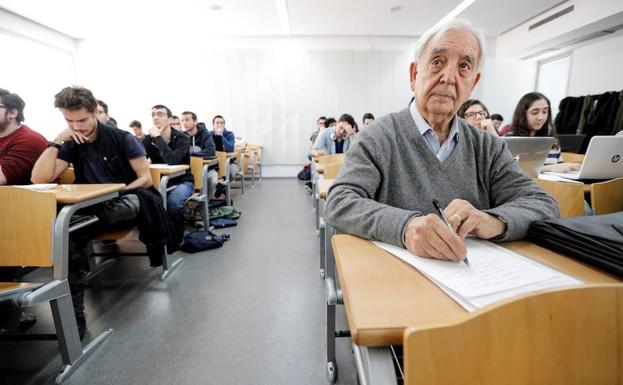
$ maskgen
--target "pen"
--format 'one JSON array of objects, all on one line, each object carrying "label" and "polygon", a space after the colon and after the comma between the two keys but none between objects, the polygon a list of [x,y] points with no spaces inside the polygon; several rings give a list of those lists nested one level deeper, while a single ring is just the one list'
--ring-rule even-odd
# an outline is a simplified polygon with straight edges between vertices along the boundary
[{"label": "pen", "polygon": [[[449,223],[439,203],[436,199],[433,199],[432,202],[438,214],[449,228],[453,233],[454,231],[452,227]],[[469,262],[466,256],[463,260],[463,262],[468,266],[469,266]]]}]

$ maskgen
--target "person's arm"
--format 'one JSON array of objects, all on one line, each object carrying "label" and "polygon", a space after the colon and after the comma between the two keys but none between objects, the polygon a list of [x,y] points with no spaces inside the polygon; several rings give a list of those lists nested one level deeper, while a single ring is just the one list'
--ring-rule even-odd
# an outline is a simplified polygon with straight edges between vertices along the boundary
[{"label": "person's arm", "polygon": [[328,128],[326,128],[318,134],[312,149],[312,155],[315,156],[324,155],[328,153],[329,151],[326,147],[326,142],[329,135],[328,132],[331,130]]},{"label": "person's arm", "polygon": [[[382,162],[389,162],[389,152],[378,151],[372,138],[366,135],[364,130],[360,138],[347,153],[339,176],[330,188],[325,208],[325,215],[327,222],[336,229],[368,239],[384,241],[403,248],[403,231],[408,221],[421,213],[390,206],[376,201],[375,198],[384,176],[382,172]],[[325,130],[319,136],[318,140],[322,137]]]},{"label": "person's arm", "polygon": [[233,132],[231,131],[225,131],[222,136],[223,143],[223,147],[226,152],[232,152],[234,151],[235,143],[235,136]]},{"label": "person's arm", "polygon": [[206,152],[208,156],[215,156],[216,154],[216,150],[214,141],[212,135],[208,132],[204,131],[203,139],[201,144],[200,145],[202,151]]},{"label": "person's arm", "polygon": [[490,187],[491,209],[482,211],[499,218],[506,224],[505,232],[492,240],[499,241],[507,241],[520,239],[526,236],[529,225],[534,221],[550,218],[559,217],[559,208],[557,202],[549,195],[541,189],[539,185],[522,171],[503,141],[495,139],[489,149],[491,153],[490,172]]},{"label": "person's arm", "polygon": [[[63,144],[62,150],[52,147],[47,148],[40,156],[33,167],[31,178],[32,183],[47,183],[52,182],[57,179],[60,175],[69,165],[67,151],[69,151],[68,143],[73,141],[75,145],[86,143],[88,138],[81,134],[67,127],[52,141],[57,144]],[[61,153],[59,158],[59,152]]]},{"label": "person's arm", "polygon": [[20,184],[30,179],[32,169],[40,154],[45,150],[47,142],[42,137],[22,136],[13,142],[4,155],[0,157],[0,185],[11,184]]},{"label": "person's arm", "polygon": [[7,178],[5,176],[3,170],[2,172],[2,167],[0,164],[0,185],[4,185],[7,184]]},{"label": "person's arm", "polygon": [[146,189],[152,185],[152,179],[151,174],[149,169],[149,165],[146,156],[136,158],[128,160],[130,164],[137,176],[137,179],[133,181],[133,182],[126,186],[126,189],[137,188],[141,187]]},{"label": "person's arm", "polygon": [[165,162],[170,165],[184,164],[189,155],[190,147],[190,137],[184,134],[179,134],[176,139],[174,148],[170,148],[161,136],[152,137],[152,143],[156,146]]}]

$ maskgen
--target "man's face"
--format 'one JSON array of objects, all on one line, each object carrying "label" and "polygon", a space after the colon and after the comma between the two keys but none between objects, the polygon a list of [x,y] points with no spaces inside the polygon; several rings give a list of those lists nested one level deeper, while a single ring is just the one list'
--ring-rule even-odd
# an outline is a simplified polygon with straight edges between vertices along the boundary
[{"label": "man's face", "polygon": [[191,115],[185,114],[183,114],[181,119],[182,121],[182,125],[185,131],[189,132],[192,136],[196,130],[196,121],[193,120]]},{"label": "man's face", "polygon": [[370,124],[375,120],[371,118],[367,118],[365,119],[364,119],[363,123],[364,127],[366,127],[370,125]]},{"label": "man's face", "polygon": [[155,126],[161,129],[165,128],[171,125],[171,118],[168,117],[167,110],[163,108],[152,108],[152,121]]},{"label": "man's face", "polygon": [[317,126],[318,130],[321,130],[325,128],[325,121],[327,120],[323,119],[318,119],[317,122]]},{"label": "man's face", "polygon": [[496,130],[498,130],[502,122],[501,120],[493,119],[492,121],[494,126]]},{"label": "man's face", "polygon": [[479,59],[480,51],[477,39],[468,30],[451,30],[438,37],[431,40],[425,48],[419,61],[411,64],[411,82],[415,97],[417,106],[424,117],[429,123],[451,118],[469,96],[481,77],[476,68]]},{"label": "man's face", "polygon": [[0,102],[0,133],[4,132],[8,127],[9,126],[12,119],[11,118],[11,113],[12,111],[10,110]]},{"label": "man's face", "polygon": [[97,115],[97,120],[99,120],[102,124],[106,124],[108,122],[109,118],[108,114],[105,112],[103,106],[102,106],[98,104],[97,107],[96,111]]},{"label": "man's face", "polygon": [[177,130],[181,130],[181,122],[179,118],[172,118],[171,121],[171,127]]},{"label": "man's face", "polygon": [[70,129],[81,134],[89,139],[93,139],[97,125],[97,118],[98,114],[97,111],[90,112],[85,108],[83,107],[77,110],[60,109]]},{"label": "man's face", "polygon": [[142,137],[143,135],[143,133],[142,128],[141,128],[137,126],[133,126],[132,129],[136,137]]},{"label": "man's face", "polygon": [[216,130],[224,130],[225,122],[225,120],[221,118],[216,118],[213,123],[213,129]]},{"label": "man's face", "polygon": [[343,139],[347,136],[347,132],[345,128],[346,122],[338,122],[336,128],[336,136],[339,138]]},{"label": "man's face", "polygon": [[472,126],[477,128],[481,128],[482,120],[487,118],[487,114],[483,107],[479,104],[473,104],[466,110],[464,116],[466,121]]}]

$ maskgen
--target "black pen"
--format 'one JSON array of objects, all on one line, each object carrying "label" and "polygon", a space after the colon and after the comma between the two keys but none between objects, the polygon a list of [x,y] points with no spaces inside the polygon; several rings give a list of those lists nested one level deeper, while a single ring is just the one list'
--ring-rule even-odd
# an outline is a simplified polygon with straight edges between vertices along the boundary
[{"label": "black pen", "polygon": [[[432,202],[438,214],[449,228],[453,233],[455,231],[449,223],[439,203],[436,199],[433,199]],[[468,266],[469,266],[469,262],[466,256],[463,260],[464,263]]]}]

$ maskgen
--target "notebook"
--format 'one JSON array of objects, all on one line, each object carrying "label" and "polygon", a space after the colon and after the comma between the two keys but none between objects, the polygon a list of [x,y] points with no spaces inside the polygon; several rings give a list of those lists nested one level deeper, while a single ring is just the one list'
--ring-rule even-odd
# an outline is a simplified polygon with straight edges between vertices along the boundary
[{"label": "notebook", "polygon": [[555,139],[552,137],[503,137],[502,139],[506,142],[509,149],[513,156],[518,160],[520,168],[529,176],[532,178],[536,178],[540,172],[551,149]]},{"label": "notebook", "polygon": [[563,173],[547,172],[543,174],[549,174],[573,180],[588,179],[610,179],[623,177],[623,136],[596,136],[592,137],[586,152],[584,160],[579,171]]}]

